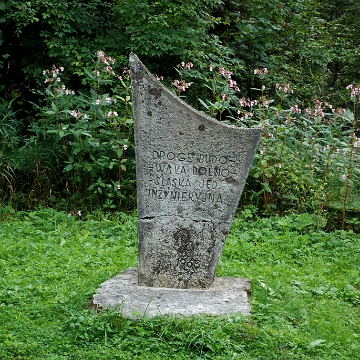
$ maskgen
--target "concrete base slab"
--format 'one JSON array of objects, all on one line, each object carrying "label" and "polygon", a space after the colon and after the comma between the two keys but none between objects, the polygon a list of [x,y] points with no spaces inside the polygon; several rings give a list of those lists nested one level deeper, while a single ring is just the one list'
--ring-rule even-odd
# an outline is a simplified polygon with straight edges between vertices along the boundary
[{"label": "concrete base slab", "polygon": [[105,309],[118,307],[124,316],[129,317],[153,317],[157,315],[180,315],[187,316],[203,314],[214,315],[237,313],[241,313],[244,315],[250,315],[250,305],[248,299],[251,289],[251,284],[249,279],[234,278],[228,277],[216,278],[211,286],[206,290],[188,289],[160,288],[141,286],[138,285],[138,276],[136,268],[128,268],[127,270],[101,284],[97,294],[93,295],[93,305],[97,308],[101,308]]}]

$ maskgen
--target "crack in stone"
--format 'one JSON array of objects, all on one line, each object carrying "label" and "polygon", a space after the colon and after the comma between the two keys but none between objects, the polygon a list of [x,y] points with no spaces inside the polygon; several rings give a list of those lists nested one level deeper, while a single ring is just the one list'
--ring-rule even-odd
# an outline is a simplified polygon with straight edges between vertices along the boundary
[{"label": "crack in stone", "polygon": [[196,219],[183,216],[179,215],[161,215],[159,216],[149,216],[139,217],[139,220],[149,220],[165,218],[178,218],[191,221],[198,222],[206,222],[214,224],[215,223],[211,220],[207,219]]}]

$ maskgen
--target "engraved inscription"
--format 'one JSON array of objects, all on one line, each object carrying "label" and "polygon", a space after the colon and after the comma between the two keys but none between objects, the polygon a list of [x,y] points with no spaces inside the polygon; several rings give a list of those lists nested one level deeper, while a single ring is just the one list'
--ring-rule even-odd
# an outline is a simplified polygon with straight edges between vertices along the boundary
[{"label": "engraved inscription", "polygon": [[209,167],[199,167],[193,166],[192,170],[194,175],[209,176],[211,177],[216,176],[227,177],[231,174],[235,174],[235,172],[233,169],[225,168],[221,168],[217,166],[213,168]]},{"label": "engraved inscription", "polygon": [[179,269],[186,272],[193,273],[199,268],[201,263],[199,258],[194,254],[195,245],[191,238],[191,231],[185,228],[182,228],[174,233],[173,237],[175,241],[174,246],[175,250],[179,253],[179,257],[177,263]]},{"label": "engraved inscription", "polygon": [[221,163],[222,165],[230,163],[235,163],[236,159],[232,156],[224,155],[219,156],[214,154],[207,154],[191,152],[178,152],[159,150],[153,150],[152,157],[155,160],[173,160],[181,162],[195,163],[194,162],[202,164],[202,163],[211,164]]},{"label": "engraved inscription", "polygon": [[145,193],[150,197],[158,200],[181,201],[206,202],[219,203],[223,203],[222,197],[220,193],[216,194],[210,192],[194,191],[190,192],[186,191],[178,191],[166,190],[158,188],[146,188]]},{"label": "engraved inscription", "polygon": [[238,164],[238,159],[228,154],[215,154],[203,153],[200,151],[177,151],[157,149],[156,148],[151,150],[149,162],[144,162],[144,172],[147,176],[147,183],[145,189],[145,194],[150,198],[163,201],[207,202],[212,203],[223,203],[223,199],[220,191],[222,181],[228,184],[237,185],[239,183],[236,179]]},{"label": "engraved inscription", "polygon": [[157,163],[155,164],[156,170],[157,172],[167,174],[180,174],[178,175],[184,174],[185,176],[186,172],[186,168],[182,165],[173,165],[166,163],[160,163],[162,164]]},{"label": "engraved inscription", "polygon": [[154,179],[149,179],[149,181],[153,181],[154,185],[166,187],[191,187],[190,179],[186,178],[169,178],[157,177],[153,180]]}]

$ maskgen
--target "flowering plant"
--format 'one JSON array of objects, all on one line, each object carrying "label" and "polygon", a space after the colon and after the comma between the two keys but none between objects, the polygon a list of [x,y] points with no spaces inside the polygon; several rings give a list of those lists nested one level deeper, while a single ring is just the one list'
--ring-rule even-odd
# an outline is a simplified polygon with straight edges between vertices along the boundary
[{"label": "flowering plant", "polygon": [[48,85],[45,91],[46,105],[42,110],[43,122],[46,127],[46,134],[53,137],[54,143],[61,144],[58,149],[65,164],[64,170],[66,181],[66,189],[70,200],[77,206],[84,198],[89,198],[96,207],[100,202],[110,208],[121,208],[121,202],[129,199],[128,192],[133,192],[131,180],[124,180],[124,174],[128,167],[134,168],[133,160],[127,156],[128,151],[133,151],[129,69],[126,67],[122,69],[122,74],[118,75],[115,59],[105,55],[103,51],[98,51],[94,70],[84,69],[85,78],[83,82],[90,85],[90,89],[77,92],[66,87],[62,80],[63,67],[54,67],[50,70],[44,70],[45,79],[44,83]]},{"label": "flowering plant", "polygon": [[[226,123],[242,127],[256,127],[261,126],[264,130],[243,195],[243,203],[249,202],[258,206],[263,205],[266,211],[286,211],[286,209],[314,212],[324,217],[330,210],[341,211],[341,227],[345,227],[347,209],[360,211],[359,183],[360,167],[359,149],[360,145],[360,130],[357,126],[356,112],[357,104],[360,100],[360,86],[348,85],[348,102],[352,104],[352,109],[346,109],[347,102],[343,107],[337,108],[328,102],[315,99],[310,106],[301,106],[295,92],[294,86],[288,83],[276,83],[272,92],[264,86],[264,82],[269,72],[268,68],[254,69],[254,75],[261,87],[252,89],[260,94],[256,99],[244,98],[231,70],[210,65],[207,79],[205,85],[209,92],[206,98],[199,101],[206,113]],[[274,98],[268,98],[271,92]],[[348,223],[355,220],[347,219]]]}]

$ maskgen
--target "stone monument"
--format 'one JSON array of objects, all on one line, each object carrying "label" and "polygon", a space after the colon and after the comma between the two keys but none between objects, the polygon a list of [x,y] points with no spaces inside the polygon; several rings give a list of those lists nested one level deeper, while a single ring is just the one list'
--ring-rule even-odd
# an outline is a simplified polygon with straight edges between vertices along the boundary
[{"label": "stone monument", "polygon": [[[130,63],[132,86],[132,98],[135,132],[138,209],[138,269],[130,269],[103,284],[94,298],[94,305],[107,307],[122,303],[125,313],[130,311],[125,309],[127,302],[133,302],[133,312],[137,303],[140,310],[148,311],[149,317],[158,313],[180,313],[187,315],[202,312],[213,314],[241,311],[245,314],[250,311],[247,301],[247,294],[250,290],[250,283],[247,279],[215,278],[215,271],[245,183],[262,132],[260,128],[239,128],[221,123],[193,109],[158,82],[134,54],[130,54]],[[108,302],[104,300],[104,294],[108,294]],[[171,305],[165,305],[167,298]]]}]

